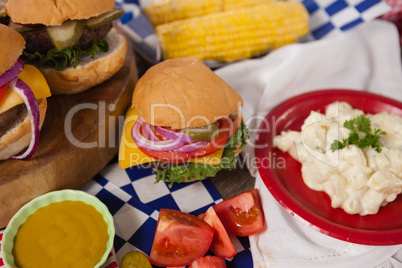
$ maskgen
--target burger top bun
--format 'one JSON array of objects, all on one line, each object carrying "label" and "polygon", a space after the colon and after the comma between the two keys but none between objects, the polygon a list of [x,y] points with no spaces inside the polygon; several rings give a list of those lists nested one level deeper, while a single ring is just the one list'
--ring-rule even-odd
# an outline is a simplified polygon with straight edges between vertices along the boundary
[{"label": "burger top bun", "polygon": [[132,99],[132,104],[140,117],[148,123],[153,125],[169,127],[173,129],[181,129],[187,127],[200,127],[215,122],[220,118],[228,116],[233,112],[238,111],[239,107],[243,105],[243,101],[240,95],[231,87],[211,70],[201,60],[194,58],[178,58],[163,61],[148,69],[138,82],[134,91]]},{"label": "burger top bun", "polygon": [[11,17],[13,22],[21,24],[33,24],[56,25],[60,25],[66,20],[87,19],[101,14],[114,8],[115,2],[114,0],[64,0],[60,1],[48,0],[8,0],[8,1],[5,7],[7,14]]},{"label": "burger top bun", "polygon": [[19,33],[7,26],[0,24],[0,60],[1,58],[0,65],[0,75],[1,75],[12,67],[22,53],[25,46],[25,41],[23,37]]}]

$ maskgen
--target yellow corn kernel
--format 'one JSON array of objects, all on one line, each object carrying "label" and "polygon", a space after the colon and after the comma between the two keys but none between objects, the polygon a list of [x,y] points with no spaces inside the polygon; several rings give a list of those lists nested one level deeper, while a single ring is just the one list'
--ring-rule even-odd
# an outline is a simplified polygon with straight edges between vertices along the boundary
[{"label": "yellow corn kernel", "polygon": [[244,7],[252,6],[254,5],[263,4],[275,1],[277,0],[222,0],[223,2],[223,10],[227,10],[236,9]]},{"label": "yellow corn kernel", "polygon": [[199,16],[223,10],[222,9],[222,0],[160,0],[149,4],[144,8],[143,13],[147,16],[154,26],[161,24],[183,19]]},{"label": "yellow corn kernel", "polygon": [[303,4],[296,2],[272,2],[270,3],[238,9],[214,13],[203,16],[169,23],[157,26],[156,31],[161,43],[164,57],[164,59],[183,57],[194,57],[204,60],[212,60],[225,62],[257,56],[287,44],[293,43],[309,32],[308,23],[309,15]]},{"label": "yellow corn kernel", "polygon": [[161,24],[183,19],[206,15],[211,13],[234,9],[271,2],[277,0],[195,0],[158,0],[146,6],[143,12],[150,20],[154,26]]}]

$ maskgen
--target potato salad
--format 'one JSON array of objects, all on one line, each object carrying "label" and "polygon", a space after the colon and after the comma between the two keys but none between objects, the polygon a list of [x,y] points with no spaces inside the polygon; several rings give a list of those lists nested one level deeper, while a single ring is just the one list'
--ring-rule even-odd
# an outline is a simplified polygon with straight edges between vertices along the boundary
[{"label": "potato salad", "polygon": [[296,131],[284,131],[279,135],[275,137],[275,145],[282,151],[287,152],[302,164],[301,172],[304,182],[310,189],[326,192],[331,199],[331,207],[336,208],[342,208],[346,213],[365,215],[376,214],[380,208],[395,200],[398,194],[402,192],[402,117],[387,113],[367,114],[345,102],[336,102],[328,105],[325,114],[313,111],[305,120],[300,132]]}]

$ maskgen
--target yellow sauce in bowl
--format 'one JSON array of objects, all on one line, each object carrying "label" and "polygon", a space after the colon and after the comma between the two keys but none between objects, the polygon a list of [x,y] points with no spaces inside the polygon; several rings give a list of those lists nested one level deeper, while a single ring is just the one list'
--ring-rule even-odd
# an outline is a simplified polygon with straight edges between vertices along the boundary
[{"label": "yellow sauce in bowl", "polygon": [[34,267],[58,268],[71,267],[77,268],[82,267],[94,267],[100,260],[105,252],[109,236],[106,223],[101,213],[97,211],[94,207],[81,201],[59,201],[40,208],[29,216],[25,222],[20,226],[14,240],[13,254],[15,259],[16,266],[25,268]]}]

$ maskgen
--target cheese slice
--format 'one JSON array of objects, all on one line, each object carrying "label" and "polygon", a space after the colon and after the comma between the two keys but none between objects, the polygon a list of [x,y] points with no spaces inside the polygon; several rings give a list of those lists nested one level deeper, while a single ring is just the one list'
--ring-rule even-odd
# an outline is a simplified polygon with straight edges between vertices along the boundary
[{"label": "cheese slice", "polygon": [[[119,168],[123,169],[138,165],[157,161],[157,160],[143,153],[138,147],[133,140],[131,136],[131,130],[134,124],[138,118],[135,108],[129,108],[126,114],[123,130],[120,146],[119,153]],[[201,158],[191,159],[187,162],[206,164],[207,165],[218,165],[221,163],[221,159],[223,151],[223,149],[220,149],[212,154]]]},{"label": "cheese slice", "polygon": [[[35,95],[36,99],[40,99],[52,96],[46,80],[40,71],[35,67],[31,65],[25,65],[23,70],[18,76],[21,80],[25,82],[31,89]],[[7,87],[2,99],[0,101],[0,114],[20,104],[24,103],[23,99],[11,88]]]}]

